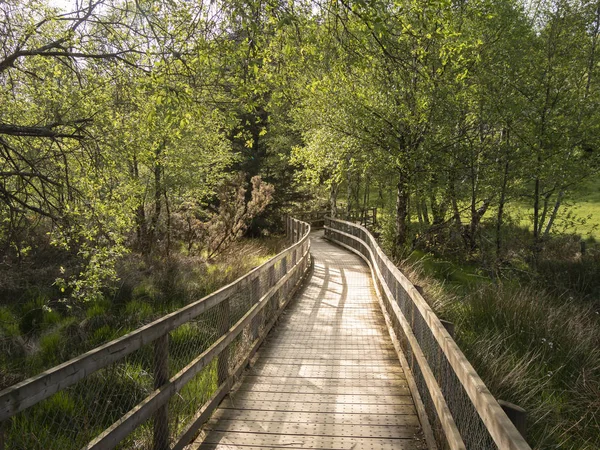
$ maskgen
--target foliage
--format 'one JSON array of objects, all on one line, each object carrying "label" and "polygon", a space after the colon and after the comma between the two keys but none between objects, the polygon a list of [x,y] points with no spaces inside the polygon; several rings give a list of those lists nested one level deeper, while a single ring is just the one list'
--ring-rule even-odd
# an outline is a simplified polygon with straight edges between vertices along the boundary
[{"label": "foliage", "polygon": [[[183,205],[181,210],[174,217],[175,233],[186,242],[188,253],[196,246],[200,251],[204,250],[209,260],[228,249],[246,230],[253,219],[265,210],[272,199],[274,189],[272,185],[263,182],[260,176],[253,176],[250,181],[252,186],[250,197],[247,201],[248,194],[245,186],[245,174],[238,173],[220,187],[217,194],[218,204],[216,211],[210,212],[204,211],[197,205],[188,203]],[[201,216],[208,216],[208,220],[202,221]]]},{"label": "foliage", "polygon": [[[330,2],[101,0],[77,3],[64,11],[48,0],[0,1],[0,288],[0,340],[6,348],[1,364],[20,361],[27,367],[2,373],[2,384],[63,359],[61,342],[73,342],[70,354],[112,338],[205,291],[210,280],[181,280],[177,258],[189,258],[192,275],[210,261],[227,257],[244,235],[275,231],[284,212],[329,204],[332,213],[380,207],[380,232],[388,252],[399,257],[414,250],[435,256],[423,261],[451,275],[450,284],[471,287],[481,279],[532,281],[558,293],[569,292],[586,302],[597,295],[598,255],[592,241],[586,254],[579,238],[569,237],[568,231],[583,224],[568,211],[583,185],[596,196],[600,137],[600,65],[597,54],[600,35],[600,8],[594,2],[556,0],[539,2],[418,0]],[[482,328],[472,331],[473,358],[479,358],[477,336],[497,336],[481,315]],[[519,366],[520,356],[505,352],[501,364]],[[525,305],[506,294],[508,304],[529,314]],[[596,210],[588,204],[574,209],[587,216]],[[190,292],[179,289],[178,281],[196,286]],[[58,399],[61,408],[72,409],[68,399]],[[453,266],[467,264],[468,270],[453,271]],[[584,226],[594,232],[594,217]]]}]

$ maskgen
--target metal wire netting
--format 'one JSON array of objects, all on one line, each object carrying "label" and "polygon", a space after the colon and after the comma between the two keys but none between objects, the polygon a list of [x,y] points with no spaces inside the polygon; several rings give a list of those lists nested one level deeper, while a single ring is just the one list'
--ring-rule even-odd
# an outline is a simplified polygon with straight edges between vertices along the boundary
[{"label": "metal wire netting", "polygon": [[[408,324],[426,361],[438,384],[466,448],[470,450],[493,450],[498,448],[449,362],[423,316],[399,281],[384,262],[371,238],[364,229],[342,222],[326,220],[326,236],[356,250],[380,270],[384,283],[392,294],[392,298],[386,297],[384,289],[380,289],[385,308],[392,322],[392,328],[404,352],[429,420],[438,447],[442,449],[449,447],[435,406],[423,374],[423,369],[419,364],[398,317],[392,307],[391,302],[395,302]],[[338,232],[339,231],[352,235],[361,240],[355,239]]]},{"label": "metal wire netting", "polygon": [[[128,355],[98,370],[94,370],[82,379],[32,406],[14,415],[4,423],[4,448],[13,450],[52,449],[60,450],[81,449],[107,431],[117,422],[139,410],[140,405],[157,396],[158,389],[173,388],[173,392],[150,417],[128,431],[116,444],[116,448],[161,450],[169,448],[195,423],[201,410],[237,368],[242,367],[253,348],[266,333],[308,268],[308,239],[279,257],[275,263],[255,271],[232,287],[226,297],[215,305],[171,328],[164,335],[146,334],[140,329],[142,342],[148,342]],[[240,330],[241,321],[245,321],[240,331],[208,364],[204,364],[203,353],[214,352],[222,339],[232,336],[232,330]],[[307,225],[294,220],[292,224],[292,242],[298,242],[310,230]],[[192,374],[185,384],[174,390],[174,380],[186,373]],[[264,303],[253,309],[265,294],[269,294]],[[122,350],[122,346],[110,343],[117,353]],[[102,449],[113,445],[101,444]],[[287,282],[279,282],[287,276]]]},{"label": "metal wire netting", "polygon": [[121,360],[97,371],[71,386],[60,391],[30,408],[12,417],[5,429],[6,442],[4,448],[21,450],[42,449],[55,450],[79,449],[115,422],[153,391],[153,345],[145,345]]}]

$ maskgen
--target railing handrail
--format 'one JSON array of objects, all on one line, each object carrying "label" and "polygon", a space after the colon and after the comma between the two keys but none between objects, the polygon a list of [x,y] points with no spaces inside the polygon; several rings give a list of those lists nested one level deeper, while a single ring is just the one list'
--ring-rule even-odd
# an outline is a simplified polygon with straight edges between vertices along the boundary
[{"label": "railing handrail", "polygon": [[[385,254],[371,233],[363,226],[343,220],[327,217],[328,221],[335,222],[362,230],[369,239],[378,256],[405,291],[419,311],[468,396],[493,440],[500,449],[513,450],[530,450],[530,447],[498,403],[435,313],[416,288]],[[331,227],[324,227],[359,242],[370,252],[380,284],[387,290],[386,295],[393,297],[376,261],[369,245],[359,237]],[[404,330],[407,335],[412,335],[412,330],[403,315],[404,320],[400,320]],[[355,252],[360,255],[357,249],[341,244]],[[394,309],[394,313],[404,314],[398,309]],[[459,444],[457,448],[465,447]],[[420,352],[420,348],[415,349]],[[451,424],[447,427],[452,428]]]},{"label": "railing handrail", "polygon": [[[190,366],[194,364],[196,372],[223,349],[264,306],[266,298],[270,298],[291,276],[296,274],[295,270],[301,263],[305,263],[310,247],[308,242],[310,230],[309,224],[292,219],[296,233],[291,245],[272,258],[231,283],[204,297],[129,333],[39,374],[0,391],[0,424],[9,418],[83,379],[91,374],[116,362],[147,344],[165,336],[172,330],[196,318],[204,312],[220,304],[242,290],[289,255],[293,255],[293,263],[274,284],[250,309],[235,325],[230,328],[212,345],[175,376],[148,397],[142,403],[149,401],[158,396],[166,396],[168,390],[178,388],[173,383],[181,381],[182,372],[185,379],[193,375]],[[298,258],[295,252],[303,247],[307,243],[305,252]],[[141,404],[124,417],[136,410]]]}]

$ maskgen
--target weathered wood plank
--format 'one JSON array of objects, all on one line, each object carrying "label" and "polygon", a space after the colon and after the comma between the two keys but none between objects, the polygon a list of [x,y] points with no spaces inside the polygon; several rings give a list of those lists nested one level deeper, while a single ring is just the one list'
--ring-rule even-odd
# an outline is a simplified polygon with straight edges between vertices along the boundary
[{"label": "weathered wood plank", "polygon": [[369,404],[386,405],[412,405],[412,398],[410,394],[404,395],[375,395],[371,396],[367,395],[338,394],[320,393],[283,393],[265,392],[243,391],[238,391],[230,395],[232,404],[245,401],[283,402],[288,403],[314,403],[337,404],[361,404],[365,405]]},{"label": "weathered wood plank", "polygon": [[395,379],[359,379],[319,378],[293,377],[265,377],[254,375],[247,373],[244,379],[249,383],[257,384],[262,383],[277,385],[299,386],[313,386],[317,388],[327,389],[328,387],[335,386],[353,387],[357,388],[369,386],[385,389],[397,386],[406,386],[406,380],[403,376]]},{"label": "weathered wood plank", "polygon": [[227,419],[222,417],[217,420],[212,420],[206,425],[205,430],[224,432],[233,432],[256,433],[274,434],[290,436],[300,435],[342,437],[398,439],[409,439],[415,436],[419,431],[419,426],[405,424],[401,426],[390,425],[325,423],[310,423],[298,422],[292,418],[287,421],[274,422],[270,421],[247,421],[236,419]]},{"label": "weathered wood plank", "polygon": [[414,450],[418,449],[418,441],[411,439],[395,439],[317,436],[306,435],[302,436],[292,436],[257,433],[224,432],[210,431],[204,438],[205,444],[218,444],[256,446],[262,448],[287,448],[320,449],[365,450]]},{"label": "weathered wood plank", "polygon": [[336,395],[375,396],[383,394],[387,396],[409,396],[411,395],[406,384],[397,386],[393,391],[389,389],[384,389],[370,385],[361,387],[343,385],[337,383],[333,385],[325,387],[319,387],[312,384],[298,385],[255,383],[246,382],[235,392],[254,392],[287,393],[310,394],[321,394]]},{"label": "weathered wood plank", "polygon": [[419,426],[419,420],[417,416],[413,414],[356,414],[332,413],[296,412],[292,414],[287,412],[273,411],[261,411],[259,415],[253,410],[231,409],[220,409],[216,411],[211,420],[228,419],[263,422],[288,422],[293,419],[296,423],[327,424],[366,425],[415,426]]}]

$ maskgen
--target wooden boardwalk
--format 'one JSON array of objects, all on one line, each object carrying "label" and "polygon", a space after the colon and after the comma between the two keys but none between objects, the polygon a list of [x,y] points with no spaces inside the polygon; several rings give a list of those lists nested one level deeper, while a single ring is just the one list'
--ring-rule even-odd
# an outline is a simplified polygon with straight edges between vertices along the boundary
[{"label": "wooden boardwalk", "polygon": [[350,449],[355,450],[422,449],[426,448],[406,379],[393,347],[374,291],[368,266],[357,256],[323,240],[321,233],[312,235],[312,252],[315,262],[313,275],[308,285],[292,303],[261,349],[255,365],[248,370],[241,383],[222,403],[191,448],[196,449]]}]

